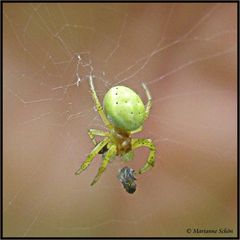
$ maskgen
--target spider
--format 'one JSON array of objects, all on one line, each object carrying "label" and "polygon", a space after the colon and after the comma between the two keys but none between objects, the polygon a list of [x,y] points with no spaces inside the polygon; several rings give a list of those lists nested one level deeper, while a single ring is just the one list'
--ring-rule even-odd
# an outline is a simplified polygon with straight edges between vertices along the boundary
[{"label": "spider", "polygon": [[[97,154],[103,154],[103,160],[97,174],[91,184],[92,186],[97,182],[111,160],[115,158],[115,156],[120,156],[122,160],[126,162],[132,160],[134,155],[133,150],[142,146],[150,149],[150,153],[145,164],[138,172],[140,174],[144,173],[154,166],[155,160],[156,148],[151,139],[135,138],[131,138],[131,135],[136,133],[142,131],[142,126],[145,120],[148,118],[150,109],[152,104],[152,99],[149,90],[143,82],[142,86],[145,91],[148,101],[145,107],[140,97],[130,88],[123,86],[116,86],[111,88],[106,94],[103,101],[103,108],[101,105],[95,90],[92,75],[89,78],[89,83],[92,97],[95,103],[98,112],[103,122],[109,130],[109,132],[93,129],[88,130],[88,134],[95,147],[86,158],[86,159],[75,173],[77,175],[84,171],[90,164]],[[105,137],[102,141],[96,142],[95,136]]]}]

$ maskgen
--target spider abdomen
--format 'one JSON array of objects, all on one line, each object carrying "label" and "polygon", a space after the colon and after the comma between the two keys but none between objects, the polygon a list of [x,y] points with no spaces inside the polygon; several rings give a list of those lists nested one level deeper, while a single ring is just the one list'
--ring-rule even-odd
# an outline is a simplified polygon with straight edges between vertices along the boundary
[{"label": "spider abdomen", "polygon": [[132,131],[137,129],[142,126],[145,119],[145,107],[140,97],[134,91],[127,87],[123,86],[117,86],[110,89],[107,93],[104,98],[103,107],[104,105],[104,110],[109,121],[117,128],[127,131]]}]

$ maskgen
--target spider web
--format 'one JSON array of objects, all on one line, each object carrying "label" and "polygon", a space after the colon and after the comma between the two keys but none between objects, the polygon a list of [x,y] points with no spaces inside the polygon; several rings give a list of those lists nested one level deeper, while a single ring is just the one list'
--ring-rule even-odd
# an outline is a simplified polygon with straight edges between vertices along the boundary
[{"label": "spider web", "polygon": [[[4,100],[3,218],[3,236],[56,236],[74,237],[86,236],[236,236],[236,131],[237,84],[236,75],[236,11],[237,5],[232,3],[226,4],[111,4],[47,3],[37,4],[3,3],[4,78],[3,82]],[[135,136],[153,139],[157,149],[156,166],[150,171],[139,177],[137,181],[137,191],[132,195],[126,193],[116,177],[118,170],[125,165],[118,159],[110,163],[97,184],[91,188],[90,184],[101,162],[101,156],[96,157],[87,170],[77,177],[73,175],[93,146],[87,134],[88,128],[106,129],[96,111],[90,95],[88,81],[90,75],[94,77],[95,87],[101,101],[108,88],[117,85],[125,85],[139,93],[146,102],[146,98],[140,83],[144,82],[150,90],[153,98],[153,105],[149,119],[145,122],[143,131]],[[142,148],[136,151],[134,160],[126,165],[139,170],[145,162],[148,154],[146,149]],[[217,234],[187,234],[186,228],[212,229],[229,228],[233,233]]]}]

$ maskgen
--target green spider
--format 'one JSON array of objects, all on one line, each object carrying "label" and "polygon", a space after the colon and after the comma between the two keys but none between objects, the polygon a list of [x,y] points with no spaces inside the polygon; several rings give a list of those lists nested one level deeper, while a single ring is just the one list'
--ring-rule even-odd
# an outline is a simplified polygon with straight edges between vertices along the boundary
[{"label": "green spider", "polygon": [[[88,167],[97,154],[103,154],[104,158],[96,176],[91,184],[92,186],[97,182],[111,160],[116,156],[120,156],[125,162],[133,159],[133,150],[143,146],[149,148],[150,152],[149,156],[145,164],[138,172],[140,174],[144,173],[154,166],[155,160],[156,148],[151,139],[131,138],[132,134],[142,131],[142,126],[145,120],[148,118],[150,109],[152,104],[152,99],[148,89],[144,83],[142,85],[146,93],[148,101],[146,107],[146,109],[141,99],[134,91],[127,87],[123,86],[116,86],[111,88],[105,95],[102,107],[96,93],[93,83],[92,77],[90,75],[89,82],[92,96],[99,114],[104,123],[109,130],[109,132],[99,130],[91,129],[87,133],[95,146],[75,174],[78,175]],[[94,136],[100,136],[105,138],[101,142],[97,143]]]}]

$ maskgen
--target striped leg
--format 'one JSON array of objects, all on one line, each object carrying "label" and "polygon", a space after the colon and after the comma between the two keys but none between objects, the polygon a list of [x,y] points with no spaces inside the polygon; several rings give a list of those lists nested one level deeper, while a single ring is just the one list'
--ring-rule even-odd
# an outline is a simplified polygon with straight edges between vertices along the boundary
[{"label": "striped leg", "polygon": [[94,185],[99,179],[102,174],[105,170],[112,157],[116,154],[116,145],[112,145],[109,149],[105,156],[105,157],[102,162],[101,166],[98,170],[98,172],[93,181],[91,184],[92,185]]},{"label": "striped leg", "polygon": [[94,87],[93,82],[92,76],[90,76],[89,81],[92,97],[95,103],[97,110],[105,125],[110,129],[112,129],[113,128],[111,124],[107,118],[105,114],[98,98]]},{"label": "striped leg", "polygon": [[89,129],[88,132],[88,134],[90,138],[96,147],[97,143],[95,139],[95,136],[101,136],[106,137],[110,135],[108,134],[110,133],[99,130],[93,129]]},{"label": "striped leg", "polygon": [[83,162],[81,166],[75,173],[77,175],[78,175],[87,168],[94,158],[99,152],[110,140],[109,138],[105,138],[104,140],[99,143],[95,147],[87,157],[85,161]]},{"label": "striped leg", "polygon": [[149,148],[150,152],[149,156],[144,166],[139,170],[139,174],[141,174],[147,171],[154,166],[155,162],[155,160],[156,148],[151,139],[132,139],[132,149],[135,149],[143,146]]},{"label": "striped leg", "polygon": [[146,114],[145,119],[147,119],[149,115],[150,110],[152,105],[152,98],[149,90],[145,84],[143,83],[142,82],[142,87],[143,87],[147,96],[148,101],[146,107]]}]

